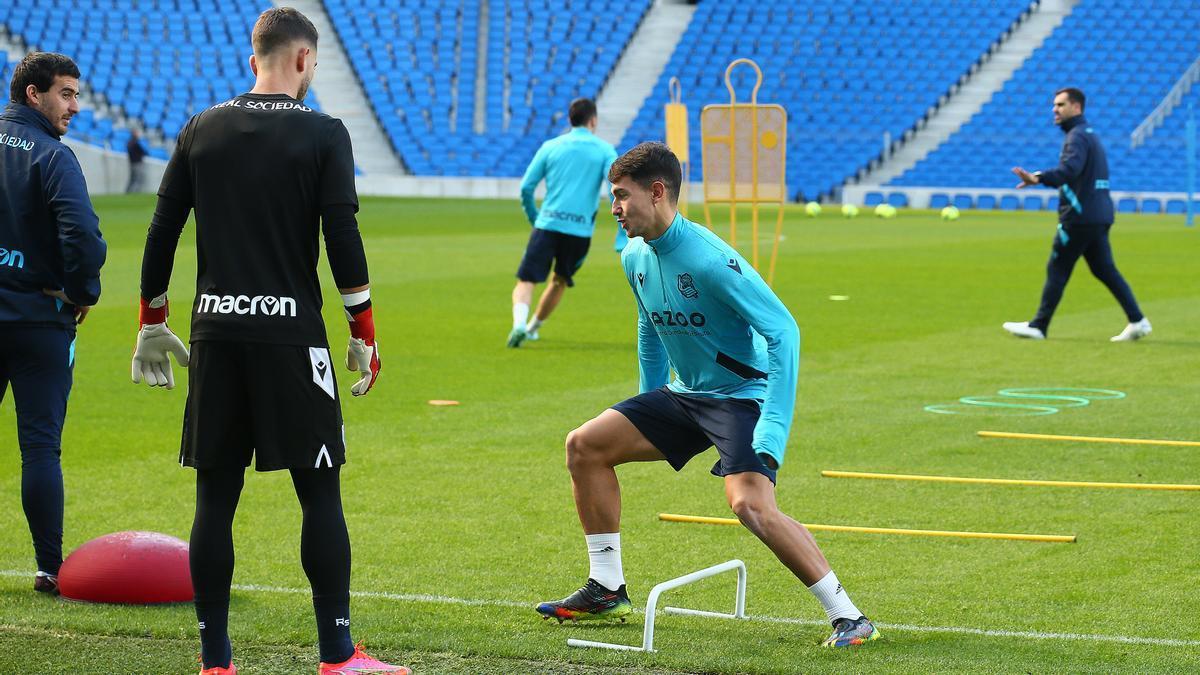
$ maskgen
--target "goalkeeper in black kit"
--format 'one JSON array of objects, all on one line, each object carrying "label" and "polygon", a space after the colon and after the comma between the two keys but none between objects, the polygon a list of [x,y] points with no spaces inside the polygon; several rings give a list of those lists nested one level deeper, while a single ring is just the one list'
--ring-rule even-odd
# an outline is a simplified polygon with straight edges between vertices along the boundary
[{"label": "goalkeeper in black kit", "polygon": [[[349,607],[350,545],[341,503],[339,470],[345,460],[344,425],[321,311],[322,299],[317,274],[320,233],[351,324],[346,366],[360,375],[350,391],[356,396],[368,394],[379,373],[366,260],[355,216],[358,206],[351,141],[342,121],[311,110],[303,102],[316,66],[317,31],[308,19],[292,8],[265,10],[252,30],[254,89],[194,116],[183,129],[161,185],[142,260],[140,330],[133,360],[133,381],[170,388],[175,385],[168,353],[189,369],[180,462],[197,470],[197,503],[190,544],[190,563],[202,649],[202,675],[236,673],[227,631],[230,587],[234,565],[232,523],[247,468],[253,459],[257,471],[289,470],[302,508],[301,562],[312,587],[320,656],[319,672],[409,673],[407,668],[385,664],[367,655],[351,640]],[[197,289],[192,311],[191,354],[167,326],[167,289],[179,235],[192,209],[197,231]]]}]

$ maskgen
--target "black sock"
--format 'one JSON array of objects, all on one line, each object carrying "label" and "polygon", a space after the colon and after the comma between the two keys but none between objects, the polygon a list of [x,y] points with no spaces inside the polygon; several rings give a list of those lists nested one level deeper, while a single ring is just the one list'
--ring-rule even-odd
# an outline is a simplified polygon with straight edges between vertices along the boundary
[{"label": "black sock", "polygon": [[224,600],[196,601],[195,607],[200,629],[201,647],[201,657],[204,668],[220,667],[229,668],[232,657],[231,644],[228,637],[228,614],[229,600],[227,595]]},{"label": "black sock", "polygon": [[189,560],[202,648],[202,660],[204,668],[229,667],[231,659],[231,647],[227,632],[228,626],[229,592],[235,563],[232,535],[232,524],[244,479],[244,470],[238,469],[210,469],[197,471],[197,503],[189,550]]},{"label": "black sock", "polygon": [[325,597],[314,595],[313,602],[316,617],[320,660],[326,663],[340,663],[352,657],[355,648],[350,634],[350,609],[349,594],[342,597]]},{"label": "black sock", "polygon": [[324,663],[339,663],[350,658],[354,652],[354,644],[350,633],[349,588],[351,565],[351,549],[340,497],[339,467],[319,469],[291,469],[294,486],[303,511],[303,520],[301,538],[301,561],[313,591],[313,603],[316,617],[320,658]]}]

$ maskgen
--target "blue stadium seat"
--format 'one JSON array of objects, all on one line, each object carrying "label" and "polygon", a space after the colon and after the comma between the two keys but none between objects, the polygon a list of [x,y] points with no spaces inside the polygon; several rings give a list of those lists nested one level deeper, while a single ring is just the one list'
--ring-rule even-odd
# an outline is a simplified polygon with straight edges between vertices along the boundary
[{"label": "blue stadium seat", "polygon": [[884,202],[884,194],[876,191],[868,191],[864,197],[864,205],[869,207],[878,205]]},{"label": "blue stadium seat", "polygon": [[1046,209],[1048,210],[1057,212],[1059,205],[1059,198],[1057,194],[1055,194],[1050,196],[1047,200]]},{"label": "blue stadium seat", "polygon": [[1162,211],[1162,203],[1159,199],[1153,198],[1147,198],[1142,200],[1141,207],[1141,212],[1148,214],[1160,214]]},{"label": "blue stadium seat", "polygon": [[950,200],[948,195],[944,193],[934,193],[930,195],[930,200],[929,207],[932,209],[942,209],[950,204]]},{"label": "blue stadium seat", "polygon": [[[934,21],[925,3],[894,2],[865,4],[854,0],[820,0],[819,4],[780,0],[760,0],[752,4],[701,0],[687,29],[656,85],[619,145],[622,150],[641,140],[663,138],[663,106],[668,100],[668,80],[680,78],[692,133],[691,156],[699,159],[699,115],[704,104],[728,102],[722,71],[736,57],[750,57],[765,69],[758,102],[783,104],[789,116],[788,154],[791,160],[786,177],[792,195],[800,192],[799,161],[810,167],[819,194],[828,194],[881,155],[884,132],[897,139],[918,124],[941,97],[998,40],[1013,20],[1028,8],[1028,0],[997,0],[989,13],[973,15],[971,21]],[[910,45],[939,44],[937,60],[912,59]],[[750,89],[749,69],[738,69],[733,80],[740,100],[747,100]],[[702,162],[692,161],[692,180],[701,179]],[[894,180],[894,186],[910,184]]]},{"label": "blue stadium seat", "polygon": [[[1196,56],[1195,36],[1200,30],[1200,7],[1185,2],[1191,11],[1182,13],[1173,0],[1147,0],[1137,3],[1079,2],[1058,27],[979,112],[923,160],[892,181],[892,185],[933,186],[953,185],[942,178],[944,168],[970,178],[963,185],[984,188],[1011,188],[1011,176],[999,167],[1036,165],[1042,166],[1058,156],[1062,135],[1048,127],[1046,110],[1056,85],[1047,84],[1067,72],[1073,85],[1081,88],[1088,97],[1087,116],[1105,146],[1114,187],[1133,192],[1179,192],[1186,186],[1186,164],[1177,157],[1183,142],[1188,106],[1200,109],[1200,87],[1193,87],[1140,146],[1134,149],[1128,141],[1131,133],[1165,97]],[[1003,144],[991,140],[1003,134]]]},{"label": "blue stadium seat", "polygon": [[1138,209],[1137,199],[1125,197],[1119,200],[1117,204],[1117,212],[1122,213],[1136,213]]},{"label": "blue stadium seat", "polygon": [[995,195],[985,194],[979,196],[975,207],[982,210],[995,210],[997,201]]},{"label": "blue stadium seat", "polygon": [[1178,199],[1169,199],[1166,203],[1166,207],[1165,212],[1168,214],[1186,214],[1187,206],[1186,200]]},{"label": "blue stadium seat", "polygon": [[1026,195],[1021,203],[1024,210],[1032,211],[1041,210],[1043,207],[1043,201],[1041,197],[1036,195]]},{"label": "blue stadium seat", "polygon": [[[8,31],[41,49],[66,52],[79,64],[85,89],[103,96],[123,117],[136,119],[142,127],[172,141],[190,115],[247,90],[252,79],[241,53],[250,46],[250,31],[258,15],[272,4],[266,0],[206,0],[203,11],[190,0],[139,0],[136,5],[130,0],[94,0],[76,3],[59,0],[20,0],[0,4],[0,21],[6,22]],[[110,119],[97,119],[85,109],[72,124],[70,139],[123,151],[129,128]],[[210,49],[215,45],[237,45],[237,50],[224,54]],[[151,145],[150,156],[166,158],[165,148]],[[4,19],[6,6],[18,4],[10,14]],[[0,103],[7,101],[7,87],[2,88]],[[10,78],[10,68],[3,77],[6,83]],[[172,86],[154,86],[161,82]]]},{"label": "blue stadium seat", "polygon": [[908,206],[908,199],[906,193],[902,192],[892,192],[888,194],[887,203],[895,207],[899,208]]},{"label": "blue stadium seat", "polygon": [[971,209],[973,205],[973,200],[970,194],[955,194],[953,200],[953,205],[957,208],[961,210]]},{"label": "blue stadium seat", "polygon": [[999,207],[1002,210],[1016,210],[1020,208],[1020,201],[1016,195],[1005,195],[1000,198]]}]

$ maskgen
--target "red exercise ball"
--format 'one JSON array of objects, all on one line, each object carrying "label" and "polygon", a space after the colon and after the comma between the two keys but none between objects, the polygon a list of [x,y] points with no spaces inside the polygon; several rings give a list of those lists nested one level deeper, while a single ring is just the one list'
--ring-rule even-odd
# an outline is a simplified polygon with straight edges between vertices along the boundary
[{"label": "red exercise ball", "polygon": [[156,532],[128,531],[108,534],[87,542],[70,554],[61,567],[58,578],[60,596],[72,600],[107,603],[145,604],[193,601],[188,554],[188,544],[177,538]]}]

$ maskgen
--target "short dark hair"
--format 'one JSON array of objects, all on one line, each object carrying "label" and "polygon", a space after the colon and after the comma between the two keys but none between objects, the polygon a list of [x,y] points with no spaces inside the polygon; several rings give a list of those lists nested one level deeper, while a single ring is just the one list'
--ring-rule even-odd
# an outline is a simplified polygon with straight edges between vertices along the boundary
[{"label": "short dark hair", "polygon": [[318,40],[318,33],[312,22],[298,10],[288,7],[266,9],[257,19],[252,32],[252,44],[255,55],[266,56],[296,41],[304,41],[316,48]]},{"label": "short dark hair", "polygon": [[585,98],[577,98],[570,103],[569,110],[569,120],[572,127],[577,127],[586,125],[591,119],[597,116],[597,109],[595,103],[591,99]]},{"label": "short dark hair", "polygon": [[64,76],[78,79],[81,73],[73,60],[63,54],[48,52],[30,52],[15,67],[10,85],[10,100],[16,103],[27,104],[26,89],[32,83],[39,92],[48,92],[57,76]]},{"label": "short dark hair", "polygon": [[1055,96],[1065,93],[1069,101],[1079,104],[1081,111],[1084,110],[1086,103],[1086,98],[1084,94],[1080,89],[1073,87],[1066,87],[1055,92]]},{"label": "short dark hair", "polygon": [[682,180],[681,166],[676,156],[664,142],[645,142],[636,146],[617,159],[611,167],[608,176],[609,182],[613,183],[627,176],[640,186],[648,190],[654,181],[662,182],[666,187],[672,203],[678,202]]}]

